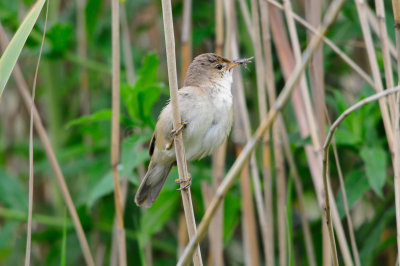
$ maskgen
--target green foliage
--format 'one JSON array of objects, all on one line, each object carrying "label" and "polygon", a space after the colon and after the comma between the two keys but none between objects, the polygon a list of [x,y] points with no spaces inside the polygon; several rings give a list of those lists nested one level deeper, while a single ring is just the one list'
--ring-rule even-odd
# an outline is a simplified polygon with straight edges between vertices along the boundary
[{"label": "green foliage", "polygon": [[23,190],[21,183],[17,178],[10,176],[0,168],[0,202],[13,209],[15,209],[27,211],[28,207],[28,203],[27,192]]},{"label": "green foliage", "polygon": [[63,230],[62,235],[62,244],[61,251],[60,262],[60,266],[66,266],[66,260],[67,238],[67,210],[65,209]]},{"label": "green foliage", "polygon": [[394,217],[394,209],[388,210],[384,212],[382,216],[379,217],[374,225],[368,233],[366,239],[363,240],[364,245],[360,251],[360,255],[361,265],[367,265],[365,266],[374,265],[374,258],[375,252],[378,248],[380,244],[380,240],[384,227],[387,225],[388,221]]},{"label": "green foliage", "polygon": [[[348,174],[345,178],[345,189],[348,203],[350,211],[354,205],[365,193],[370,187],[369,183],[366,181],[366,177],[364,171],[358,170],[354,170]],[[342,190],[338,190],[336,200],[339,214],[342,219],[346,215],[345,211]]]},{"label": "green foliage", "polygon": [[99,0],[88,0],[86,6],[85,10],[86,24],[86,32],[89,40],[92,40],[96,30],[97,25],[98,27],[100,12],[102,7],[103,1]]},{"label": "green foliage", "polygon": [[54,56],[59,56],[64,53],[66,53],[71,44],[72,39],[73,29],[71,25],[69,24],[64,24],[58,23],[49,28],[49,29],[46,35],[47,39],[50,43],[51,47],[51,54]]},{"label": "green foliage", "polygon": [[154,127],[154,119],[151,115],[152,107],[159,97],[161,90],[161,84],[157,82],[158,59],[156,54],[149,54],[145,59],[143,65],[138,74],[138,78],[134,85],[125,84],[121,86],[121,97],[125,103],[125,105],[130,116],[134,121],[140,124],[147,125]]},{"label": "green foliage", "polygon": [[104,109],[106,110],[101,110],[93,113],[93,114],[85,116],[83,116],[69,122],[66,126],[68,128],[75,126],[91,123],[95,122],[102,121],[106,120],[107,121],[111,120],[112,116],[112,110],[110,109]]},{"label": "green foliage", "polygon": [[360,154],[365,164],[366,169],[366,173],[369,183],[371,187],[375,192],[378,196],[383,197],[381,189],[385,183],[386,176],[387,160],[386,154],[384,150],[380,148],[376,148],[362,147]]},{"label": "green foliage", "polygon": [[150,239],[148,238],[161,230],[165,224],[171,217],[178,208],[179,204],[180,195],[174,190],[162,190],[157,200],[151,208],[144,210],[140,218],[140,229],[138,232],[138,238],[140,243],[144,244]]},{"label": "green foliage", "polygon": [[[149,134],[144,134],[140,135],[134,135],[124,140],[121,146],[122,146],[121,164],[118,168],[120,173],[119,177],[127,177],[130,181],[132,183],[137,185],[137,177],[133,171],[137,166],[145,161],[148,157],[148,152],[143,150],[138,152],[139,147],[143,144],[146,139],[148,139]],[[114,186],[113,177],[111,169],[97,181],[89,192],[87,196],[87,203],[90,209],[93,205],[98,199],[107,195],[114,191]]]},{"label": "green foliage", "polygon": [[235,228],[236,228],[240,221],[241,203],[240,199],[240,195],[234,191],[232,191],[226,195],[224,207],[224,224],[223,228],[224,230],[223,235],[224,239],[224,243],[229,243],[232,239]]}]

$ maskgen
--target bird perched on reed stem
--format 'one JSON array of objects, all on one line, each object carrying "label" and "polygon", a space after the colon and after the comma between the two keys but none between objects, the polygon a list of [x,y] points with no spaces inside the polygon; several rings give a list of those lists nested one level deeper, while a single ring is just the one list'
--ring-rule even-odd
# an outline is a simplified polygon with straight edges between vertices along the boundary
[{"label": "bird perched on reed stem", "polygon": [[135,201],[138,206],[151,207],[158,195],[172,167],[176,162],[176,158],[174,146],[174,136],[182,129],[185,151],[187,162],[212,154],[217,147],[226,139],[230,131],[233,119],[231,86],[232,82],[232,69],[237,66],[248,63],[251,59],[230,60],[212,53],[206,53],[196,57],[191,64],[188,69],[183,88],[178,91],[178,101],[182,122],[180,128],[173,130],[172,106],[169,102],[162,111],[157,122],[153,136],[150,142],[149,152],[151,159],[148,170],[141,183],[135,197]]}]

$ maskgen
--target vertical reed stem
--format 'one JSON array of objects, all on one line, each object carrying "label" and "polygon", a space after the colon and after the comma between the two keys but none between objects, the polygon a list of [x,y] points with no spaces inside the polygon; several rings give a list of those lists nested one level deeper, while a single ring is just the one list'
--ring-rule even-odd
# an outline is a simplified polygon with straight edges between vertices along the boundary
[{"label": "vertical reed stem", "polygon": [[112,118],[111,147],[111,162],[114,184],[114,197],[118,228],[118,243],[119,265],[123,266],[127,265],[125,235],[124,223],[123,218],[123,213],[121,193],[118,168],[119,161],[120,129],[119,122],[120,124],[120,51],[119,6],[119,0],[111,0],[112,10]]},{"label": "vertical reed stem", "polygon": [[[266,239],[264,242],[266,246],[266,265],[271,266],[275,265],[274,238],[273,200],[272,183],[271,168],[270,147],[269,143],[264,143],[263,148],[263,168],[264,190],[264,195],[266,215],[266,220],[267,234]],[[265,70],[265,82],[268,94],[269,105],[273,106],[276,100],[276,93],[272,52],[268,8],[268,3],[263,0],[259,0],[261,19],[262,36],[266,69]],[[281,151],[279,144],[279,126],[275,123],[272,128],[273,134],[273,139],[274,155],[279,154]],[[268,132],[264,141],[265,142],[271,138]]]},{"label": "vertical reed stem", "polygon": [[[173,18],[171,4],[171,0],[162,0],[162,6],[164,30],[168,70],[168,76],[169,82],[171,103],[173,111],[173,124],[174,128],[178,128],[181,123],[181,117],[178,104],[178,87],[176,67],[175,44],[173,25]],[[190,177],[188,172],[182,135],[180,131],[175,137],[174,141],[179,177],[181,181],[181,188],[184,188]],[[190,191],[190,187],[181,190],[182,198],[189,235],[189,239],[192,239],[196,232],[196,226]],[[198,244],[195,249],[196,251],[193,257],[194,266],[202,265],[202,262],[200,250],[200,246]]]},{"label": "vertical reed stem", "polygon": [[[223,211],[224,207],[223,201],[217,213],[210,226],[209,234],[209,238],[213,262],[215,266],[224,266],[223,255],[223,223],[224,215]],[[222,181],[225,174],[225,162],[226,156],[227,142],[226,140],[217,148],[212,157],[212,161],[213,191],[215,191]],[[221,56],[223,55],[224,24],[223,0],[215,0],[215,20],[216,24],[215,33],[215,53]]]},{"label": "vertical reed stem", "polygon": [[[78,56],[83,60],[87,60],[87,47],[86,24],[86,17],[85,12],[86,0],[76,0],[77,10],[77,36],[78,52]],[[90,113],[89,96],[89,91],[88,84],[89,86],[88,76],[88,72],[86,67],[81,67],[80,72],[80,89],[81,111],[82,115],[87,115]]]},{"label": "vertical reed stem", "polygon": [[[397,256],[400,256],[400,132],[399,128],[400,118],[400,93],[397,93],[396,103],[395,108],[394,123],[394,140],[395,144],[394,157],[394,177],[395,195],[396,217],[397,241]],[[397,70],[398,86],[400,83],[400,0],[392,0],[392,4],[395,23],[396,48],[397,50]]]},{"label": "vertical reed stem", "polygon": [[280,132],[282,136],[283,147],[291,173],[292,173],[294,183],[297,196],[303,232],[308,261],[310,266],[317,266],[316,262],[313,242],[311,232],[308,221],[305,207],[303,190],[302,185],[301,179],[297,169],[293,155],[289,145],[289,140],[288,136],[287,131],[283,122],[282,116],[280,116],[277,123],[279,123],[280,128]]},{"label": "vertical reed stem", "polygon": [[37,79],[43,47],[45,39],[48,18],[49,8],[49,1],[47,1],[46,6],[45,20],[42,39],[38,58],[33,82],[31,102],[30,111],[29,139],[29,188],[28,211],[27,234],[26,248],[25,257],[25,266],[30,266],[31,250],[31,242],[32,222],[33,204],[34,182],[33,145],[33,117],[35,105],[35,98]]}]

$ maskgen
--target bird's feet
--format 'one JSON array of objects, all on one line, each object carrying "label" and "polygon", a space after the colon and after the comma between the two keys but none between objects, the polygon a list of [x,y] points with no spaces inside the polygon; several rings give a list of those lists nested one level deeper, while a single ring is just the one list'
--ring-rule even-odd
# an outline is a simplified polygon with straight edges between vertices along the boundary
[{"label": "bird's feet", "polygon": [[187,126],[188,122],[184,121],[181,121],[180,126],[176,129],[171,130],[171,136],[174,137],[177,135]]},{"label": "bird's feet", "polygon": [[188,174],[188,176],[186,180],[180,180],[179,178],[174,181],[182,186],[176,190],[182,190],[187,189],[191,186],[192,180],[192,178],[190,174]]},{"label": "bird's feet", "polygon": [[171,133],[170,133],[172,137],[172,139],[168,145],[166,146],[166,150],[170,150],[172,147],[174,143],[174,137],[180,133],[178,132],[180,132],[187,126],[188,122],[184,121],[181,121],[179,128],[171,130]]}]

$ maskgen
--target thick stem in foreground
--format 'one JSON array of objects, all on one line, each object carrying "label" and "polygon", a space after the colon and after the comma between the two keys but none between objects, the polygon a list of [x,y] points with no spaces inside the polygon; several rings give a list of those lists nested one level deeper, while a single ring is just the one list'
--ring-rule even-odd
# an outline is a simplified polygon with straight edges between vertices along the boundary
[{"label": "thick stem in foreground", "polygon": [[[173,115],[173,124],[174,128],[180,128],[181,120],[178,103],[178,87],[176,67],[175,45],[173,25],[173,18],[172,14],[171,1],[167,0],[162,0],[162,6],[164,30],[168,70],[168,75],[170,91],[170,95]],[[174,143],[178,169],[179,177],[181,181],[181,188],[184,188],[186,182],[188,181],[189,177],[185,155],[184,145],[181,130],[179,133],[175,135]],[[190,191],[190,187],[181,190],[182,199],[185,212],[185,216],[188,228],[189,238],[192,239],[196,233],[196,227]],[[195,255],[193,257],[194,266],[202,265],[202,260],[199,246],[197,246]]]}]

